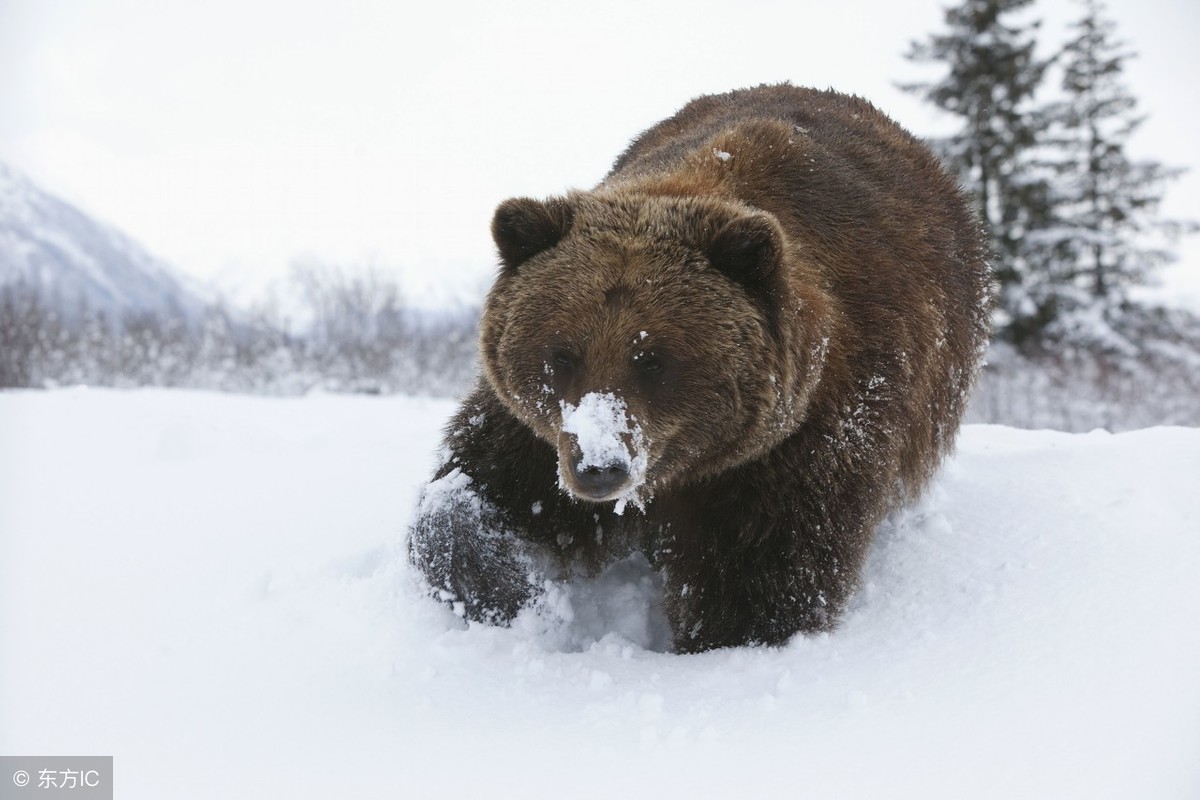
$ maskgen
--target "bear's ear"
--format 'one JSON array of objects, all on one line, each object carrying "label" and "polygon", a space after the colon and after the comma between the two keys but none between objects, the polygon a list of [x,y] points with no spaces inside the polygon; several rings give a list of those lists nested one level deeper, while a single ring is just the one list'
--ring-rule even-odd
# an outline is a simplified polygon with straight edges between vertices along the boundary
[{"label": "bear's ear", "polygon": [[573,218],[573,209],[564,199],[551,199],[543,202],[528,198],[515,198],[503,202],[496,210],[492,224],[492,234],[505,269],[514,269],[534,255],[552,247],[564,237],[570,228]]},{"label": "bear's ear", "polygon": [[716,230],[707,243],[705,252],[711,264],[731,279],[755,293],[769,290],[781,269],[783,250],[782,233],[776,221],[767,214],[753,213],[737,217]]}]

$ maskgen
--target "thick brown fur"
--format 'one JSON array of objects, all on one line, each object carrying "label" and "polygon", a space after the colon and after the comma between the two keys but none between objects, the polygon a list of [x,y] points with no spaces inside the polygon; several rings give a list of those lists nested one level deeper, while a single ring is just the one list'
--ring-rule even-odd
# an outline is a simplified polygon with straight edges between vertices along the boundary
[{"label": "thick brown fur", "polygon": [[[447,457],[424,499],[410,538],[411,557],[440,598],[458,604],[469,618],[505,622],[538,595],[543,579],[596,570],[636,548],[665,574],[665,605],[678,651],[787,640],[792,634],[832,628],[855,586],[874,530],[889,509],[919,494],[951,446],[988,333],[990,287],[984,234],[956,184],[926,147],[862,99],[781,84],[699,98],[637,138],[598,187],[544,202],[520,198],[500,205],[492,227],[503,264],[483,314],[481,340],[484,375],[446,430]],[[563,430],[562,411],[592,391],[621,397],[650,442],[647,475],[631,507],[618,516],[613,501],[588,501],[565,464],[574,442]]]}]

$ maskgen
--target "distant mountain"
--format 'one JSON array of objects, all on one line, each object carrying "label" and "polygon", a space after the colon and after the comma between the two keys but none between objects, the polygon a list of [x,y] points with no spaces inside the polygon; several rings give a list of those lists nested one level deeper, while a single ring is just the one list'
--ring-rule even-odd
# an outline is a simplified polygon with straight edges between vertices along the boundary
[{"label": "distant mountain", "polygon": [[62,311],[69,313],[83,304],[111,315],[129,312],[151,312],[156,314],[194,318],[205,304],[199,293],[169,266],[155,258],[122,233],[99,222],[68,203],[44,191],[0,161],[0,286],[21,282],[39,289],[44,296],[59,299]]}]

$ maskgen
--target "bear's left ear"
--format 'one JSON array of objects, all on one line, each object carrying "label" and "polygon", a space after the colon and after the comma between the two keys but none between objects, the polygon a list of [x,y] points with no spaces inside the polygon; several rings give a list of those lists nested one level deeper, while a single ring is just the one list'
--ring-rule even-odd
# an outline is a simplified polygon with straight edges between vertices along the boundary
[{"label": "bear's left ear", "polygon": [[569,231],[573,218],[573,208],[563,199],[551,199],[544,202],[528,198],[515,198],[503,202],[496,210],[492,224],[492,234],[505,269],[513,270],[533,256],[557,244]]},{"label": "bear's left ear", "polygon": [[776,220],[767,214],[759,213],[750,213],[735,218],[717,230],[707,243],[705,252],[711,264],[725,275],[754,293],[770,290],[782,266],[783,245],[782,233]]}]

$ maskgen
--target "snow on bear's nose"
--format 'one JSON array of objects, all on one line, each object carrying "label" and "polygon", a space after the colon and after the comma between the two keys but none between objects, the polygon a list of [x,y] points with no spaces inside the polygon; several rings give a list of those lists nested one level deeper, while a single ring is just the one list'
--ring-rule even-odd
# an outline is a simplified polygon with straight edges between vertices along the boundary
[{"label": "snow on bear's nose", "polygon": [[562,432],[569,437],[571,446],[568,454],[560,453],[560,481],[564,488],[581,498],[595,501],[618,500],[616,511],[621,513],[627,500],[636,498],[636,493],[644,481],[648,455],[647,443],[637,420],[629,415],[624,400],[611,392],[590,392],[582,397],[578,406],[562,401]]}]

